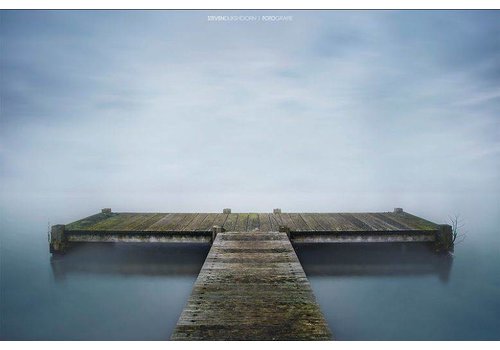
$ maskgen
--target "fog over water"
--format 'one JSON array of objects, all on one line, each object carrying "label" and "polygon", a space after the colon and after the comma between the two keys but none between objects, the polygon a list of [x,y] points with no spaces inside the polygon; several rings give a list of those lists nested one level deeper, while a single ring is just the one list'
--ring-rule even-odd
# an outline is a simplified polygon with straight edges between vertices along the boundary
[{"label": "fog over water", "polygon": [[[438,257],[423,247],[383,246],[299,246],[295,247],[329,325],[338,339],[499,339],[500,283],[500,11],[79,11],[0,11],[0,339],[168,339],[186,301],[209,246],[80,245],[62,259],[51,259],[48,251],[47,225],[75,221],[110,206],[114,211],[219,212],[228,206],[235,212],[268,212],[277,207],[289,212],[391,211],[396,207],[438,223],[447,223],[449,215],[459,214],[465,225],[466,240],[457,246],[453,258]],[[292,15],[291,22],[208,22],[206,16],[219,14]]]}]

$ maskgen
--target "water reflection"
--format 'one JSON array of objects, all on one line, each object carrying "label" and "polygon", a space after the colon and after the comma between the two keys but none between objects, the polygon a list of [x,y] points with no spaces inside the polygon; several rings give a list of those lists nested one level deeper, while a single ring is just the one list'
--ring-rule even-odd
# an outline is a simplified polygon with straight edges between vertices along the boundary
[{"label": "water reflection", "polygon": [[163,276],[197,276],[210,248],[210,244],[194,244],[130,243],[81,243],[74,246],[63,256],[51,256],[51,268],[56,281],[63,280],[69,274],[105,274],[128,275]]},{"label": "water reflection", "polygon": [[[73,247],[66,255],[51,258],[51,270],[59,288],[54,289],[56,305],[47,305],[50,310],[57,310],[57,317],[66,321],[67,329],[63,339],[168,339],[177,321],[210,248],[209,244],[177,244],[83,243]],[[404,327],[406,317],[417,318],[408,324],[420,324],[419,316],[446,306],[434,295],[440,295],[454,280],[449,281],[453,259],[450,255],[436,254],[425,244],[372,244],[319,244],[295,245],[296,252],[310,281],[321,308],[337,339],[421,339],[411,331],[416,327]],[[107,326],[96,332],[94,327],[86,327],[88,318],[114,321],[106,322]],[[372,318],[382,314],[393,327],[387,329],[373,324]],[[417,290],[420,300],[410,298],[400,291],[407,289]],[[73,310],[73,304],[66,301],[67,296],[79,295],[77,311]],[[398,312],[412,307],[417,304],[420,311],[410,314]],[[75,316],[84,315],[93,313],[82,320]],[[421,334],[429,338],[429,330]],[[436,323],[440,325],[441,319],[436,317]],[[47,333],[36,338],[45,339]],[[18,338],[27,338],[24,333]],[[439,315],[447,314],[444,309]],[[425,279],[429,276],[438,278]],[[54,311],[49,314],[54,318]]]},{"label": "water reflection", "polygon": [[[308,276],[387,276],[437,275],[441,281],[447,282],[450,275],[453,259],[452,255],[435,253],[429,245],[416,243],[406,244],[305,244],[294,245],[296,251],[305,271]],[[201,268],[210,248],[209,244],[165,244],[95,243],[87,244],[83,243],[74,246],[65,256],[52,256],[51,261],[52,272],[56,280],[64,279],[67,274],[106,274],[164,276],[187,275],[197,275]]]},{"label": "water reflection", "polygon": [[385,276],[437,275],[441,281],[446,283],[449,279],[453,258],[450,254],[436,254],[427,243],[397,243],[385,244],[372,243],[364,244],[359,244],[305,244],[295,245],[295,249],[307,276]]}]

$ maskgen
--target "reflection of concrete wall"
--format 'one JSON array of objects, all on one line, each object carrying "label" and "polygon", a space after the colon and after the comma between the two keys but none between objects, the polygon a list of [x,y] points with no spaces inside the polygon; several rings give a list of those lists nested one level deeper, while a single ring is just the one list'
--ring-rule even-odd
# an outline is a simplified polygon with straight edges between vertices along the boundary
[{"label": "reflection of concrete wall", "polygon": [[77,244],[64,255],[51,257],[51,268],[56,279],[62,279],[68,274],[108,274],[131,275],[186,275],[197,276],[204,261],[210,247],[208,244],[154,244],[156,245],[137,243],[116,244],[104,243],[95,243],[91,244]]},{"label": "reflection of concrete wall", "polygon": [[[448,254],[437,254],[433,252],[432,245],[409,243],[411,244],[398,243],[384,244],[364,243],[343,245],[344,244],[293,244],[306,275],[349,276],[379,275],[383,276],[398,275],[436,275],[443,281],[447,281],[452,265],[452,257]],[[51,260],[51,267],[56,279],[64,278],[66,274],[82,273],[89,274],[154,275],[186,275],[197,276],[210,248],[210,244],[174,244],[110,243],[100,243],[86,244],[76,244],[69,252],[62,256],[54,256]]]},{"label": "reflection of concrete wall", "polygon": [[447,281],[451,272],[453,257],[448,254],[436,254],[433,250],[431,245],[423,244],[406,244],[402,243],[384,244],[363,243],[347,245],[329,244],[295,244],[295,249],[307,275],[346,276],[367,276],[414,275],[436,275],[443,281]]}]

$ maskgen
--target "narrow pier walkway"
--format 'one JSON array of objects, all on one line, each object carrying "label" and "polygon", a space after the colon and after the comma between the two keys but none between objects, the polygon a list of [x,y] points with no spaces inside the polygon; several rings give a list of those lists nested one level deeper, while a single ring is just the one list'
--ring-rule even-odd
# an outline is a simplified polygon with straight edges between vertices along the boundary
[{"label": "narrow pier walkway", "polygon": [[172,336],[172,340],[331,340],[332,336],[311,289],[310,285],[286,233],[280,232],[224,232],[217,234],[211,249],[194,286],[193,291],[182,313]]}]

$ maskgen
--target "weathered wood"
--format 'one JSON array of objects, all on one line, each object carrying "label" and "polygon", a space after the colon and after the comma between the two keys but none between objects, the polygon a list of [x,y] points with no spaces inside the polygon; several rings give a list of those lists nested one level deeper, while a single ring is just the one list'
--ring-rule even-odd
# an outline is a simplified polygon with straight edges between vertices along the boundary
[{"label": "weathered wood", "polygon": [[352,214],[350,213],[344,213],[339,215],[341,216],[347,220],[353,225],[357,227],[357,230],[368,231],[374,230],[373,229],[373,228]]},{"label": "weathered wood", "polygon": [[216,219],[217,219],[218,215],[227,215],[225,214],[217,214],[211,213],[207,215],[207,216],[204,220],[196,230],[197,231],[211,231],[212,228]]},{"label": "weathered wood", "polygon": [[198,213],[200,214],[196,214],[192,221],[181,230],[186,231],[195,231],[199,228],[201,224],[205,219],[208,215],[209,214],[203,213]]},{"label": "weathered wood", "polygon": [[380,231],[389,230],[389,228],[378,220],[367,213],[354,213],[356,214],[351,214],[351,215],[371,228],[371,230],[376,231]]},{"label": "weathered wood", "polygon": [[193,213],[188,213],[179,225],[178,224],[177,230],[180,231],[185,231],[185,229],[197,216],[197,214]]},{"label": "weathered wood", "polygon": [[248,219],[247,223],[247,227],[246,231],[250,231],[248,232],[255,231],[259,231],[260,224],[259,217],[257,213],[250,213]]},{"label": "weathered wood", "polygon": [[295,224],[288,213],[283,213],[275,215],[279,217],[281,221],[280,226],[288,227],[289,229],[293,229],[295,228]]},{"label": "weathered wood", "polygon": [[138,223],[137,224],[137,225],[131,228],[132,230],[136,231],[140,231],[148,229],[151,226],[162,219],[166,216],[166,214],[158,213],[157,214],[153,214],[153,215],[142,222]]},{"label": "weathered wood", "polygon": [[98,214],[67,225],[65,230],[72,231],[97,231],[101,232],[120,231],[157,231],[161,232],[180,231],[210,231],[213,225],[224,226],[224,230],[235,231],[245,231],[249,230],[264,231],[277,231],[281,225],[290,228],[291,232],[327,232],[390,231],[420,231],[424,230],[437,231],[440,226],[404,212],[402,213],[293,213],[269,214],[265,213],[253,214],[244,214],[172,213],[168,214],[154,213],[118,213]]},{"label": "weathered wood", "polygon": [[147,228],[146,231],[161,231],[165,229],[165,225],[173,218],[175,214],[171,213],[167,213],[164,217],[159,220]]},{"label": "weathered wood", "polygon": [[269,216],[272,228],[272,231],[279,231],[279,227],[282,226],[282,221],[280,216],[280,212],[279,214],[269,214]]},{"label": "weathered wood", "polygon": [[118,215],[114,215],[107,218],[94,224],[93,226],[89,227],[89,229],[94,230],[103,230],[110,229],[114,227],[118,224],[122,222],[122,221],[134,216],[134,214],[130,213],[121,213]]},{"label": "weathered wood", "polygon": [[229,214],[217,214],[213,223],[211,224],[214,226],[218,226],[223,227],[225,222],[226,221]]},{"label": "weathered wood", "polygon": [[[191,236],[194,242],[200,242],[200,235],[211,238],[212,226],[219,226],[226,231],[259,231],[263,232],[278,231],[285,227],[293,242],[331,242],[384,241],[388,242],[401,241],[436,240],[447,235],[438,235],[442,228],[436,224],[402,211],[397,212],[371,213],[221,213],[118,213],[109,212],[100,213],[66,225],[67,241],[89,242],[100,241],[138,241],[143,234],[144,240],[163,241],[157,234],[167,235],[164,241],[178,241],[187,242]],[[451,248],[453,244],[446,243],[440,246]],[[310,234],[309,239],[303,234]],[[359,238],[362,234],[367,237]]]},{"label": "weathered wood", "polygon": [[273,228],[271,224],[270,215],[271,214],[266,213],[260,213],[258,214],[259,218],[259,231],[267,232],[272,231],[279,231],[274,229]]},{"label": "weathered wood", "polygon": [[315,300],[309,284],[290,242],[299,243],[356,243],[379,242],[434,242],[435,249],[448,251],[453,250],[453,237],[450,225],[438,225],[400,210],[390,213],[283,213],[279,210],[269,213],[204,213],[114,213],[109,210],[104,210],[100,213],[66,225],[53,225],[50,240],[51,253],[64,252],[72,242],[129,242],[212,243],[212,247],[198,278],[189,301],[180,318],[172,338],[178,340],[312,340],[331,339],[331,334]]},{"label": "weathered wood", "polygon": [[234,231],[238,218],[238,214],[232,213],[233,214],[228,214],[227,218],[223,225],[224,230],[227,231]]},{"label": "weathered wood", "polygon": [[234,228],[234,231],[242,232],[246,231],[249,214],[241,213],[242,214],[238,214],[238,218]]},{"label": "weathered wood", "polygon": [[303,213],[301,214],[299,214],[303,221],[305,221],[311,230],[316,231],[323,231],[324,229],[324,227],[315,219],[316,215],[317,214]]},{"label": "weathered wood", "polygon": [[186,220],[188,216],[188,214],[182,213],[174,213],[168,222],[165,222],[163,226],[162,230],[169,231],[181,231],[183,226],[186,222]]},{"label": "weathered wood", "polygon": [[294,223],[293,230],[294,231],[313,231],[313,228],[309,227],[309,226],[303,219],[300,214],[296,213],[289,213],[290,217]]},{"label": "weathered wood", "polygon": [[114,230],[127,230],[134,226],[139,222],[144,220],[148,215],[149,214],[141,214],[137,213],[139,214],[132,214],[122,220],[115,225],[113,227]]},{"label": "weathered wood", "polygon": [[309,283],[286,234],[277,232],[260,233],[254,232],[227,233],[218,233],[206,260],[199,275],[187,304],[182,313],[172,336],[172,340],[328,340],[332,337],[325,320],[316,302]]},{"label": "weathered wood", "polygon": [[371,215],[377,218],[388,225],[400,230],[406,230],[411,229],[410,227],[406,225],[399,222],[400,221],[395,220],[389,216],[384,213],[372,213]]}]

